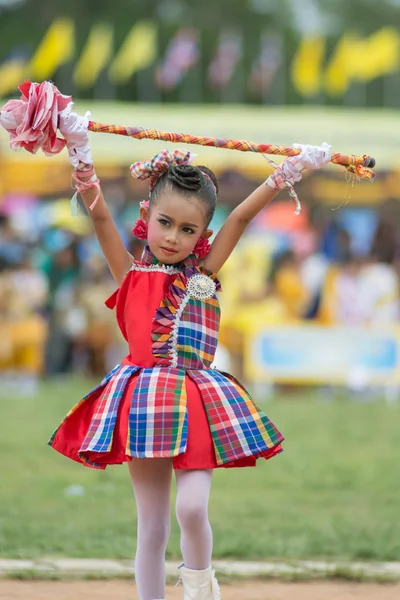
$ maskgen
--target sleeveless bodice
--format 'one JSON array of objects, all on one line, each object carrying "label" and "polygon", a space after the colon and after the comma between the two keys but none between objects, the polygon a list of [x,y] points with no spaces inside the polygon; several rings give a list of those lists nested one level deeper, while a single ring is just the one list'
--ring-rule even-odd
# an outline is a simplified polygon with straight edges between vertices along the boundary
[{"label": "sleeveless bodice", "polygon": [[110,308],[116,307],[117,319],[121,330],[129,346],[129,354],[125,362],[147,368],[155,366],[163,366],[187,369],[202,369],[209,368],[213,361],[217,345],[220,317],[220,310],[216,293],[220,288],[219,281],[214,274],[199,266],[195,256],[191,256],[177,266],[167,266],[156,263],[150,251],[146,249],[141,262],[134,262],[121,287],[106,303]]}]

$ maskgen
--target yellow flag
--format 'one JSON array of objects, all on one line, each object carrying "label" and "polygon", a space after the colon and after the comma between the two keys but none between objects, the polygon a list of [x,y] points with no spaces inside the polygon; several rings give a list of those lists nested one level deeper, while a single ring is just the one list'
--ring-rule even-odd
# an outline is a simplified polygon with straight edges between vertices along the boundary
[{"label": "yellow flag", "polygon": [[18,87],[25,79],[27,71],[27,65],[25,61],[21,59],[13,59],[3,63],[0,67],[0,98],[4,97],[9,94],[16,91]]},{"label": "yellow flag", "polygon": [[109,61],[112,52],[113,44],[113,33],[110,24],[98,24],[93,26],[75,69],[74,76],[74,80],[78,87],[83,89],[92,87],[96,81],[100,73],[105,67]]},{"label": "yellow flag", "polygon": [[110,77],[113,82],[120,84],[128,81],[134,73],[147,67],[155,62],[157,54],[157,31],[155,25],[149,21],[141,21],[133,26],[126,38],[122,46],[110,67]]},{"label": "yellow flag", "polygon": [[322,74],[322,64],[325,52],[325,40],[320,37],[304,37],[301,41],[292,63],[291,70],[292,81],[295,88],[302,96],[309,97],[316,95],[320,91]]},{"label": "yellow flag", "polygon": [[30,66],[31,75],[34,80],[42,81],[51,78],[59,66],[69,61],[72,57],[74,50],[74,25],[71,19],[61,18],[53,22],[32,58]]},{"label": "yellow flag", "polygon": [[376,32],[364,41],[362,54],[358,57],[357,64],[353,64],[354,78],[365,81],[370,81],[381,76],[395,72],[398,69],[400,61],[400,37],[398,31],[392,27],[385,27]]},{"label": "yellow flag", "polygon": [[339,40],[332,57],[327,67],[325,75],[325,86],[327,93],[333,96],[337,96],[344,95],[348,89],[354,72],[354,65],[363,60],[368,60],[368,57],[362,55],[362,50],[363,42],[352,34],[345,33]]},{"label": "yellow flag", "polygon": [[396,71],[400,64],[400,35],[394,27],[384,27],[367,38],[361,39],[346,33],[339,41],[332,58],[327,68],[325,81],[326,91],[332,95],[344,95],[352,81],[362,81],[367,82],[382,76]]}]

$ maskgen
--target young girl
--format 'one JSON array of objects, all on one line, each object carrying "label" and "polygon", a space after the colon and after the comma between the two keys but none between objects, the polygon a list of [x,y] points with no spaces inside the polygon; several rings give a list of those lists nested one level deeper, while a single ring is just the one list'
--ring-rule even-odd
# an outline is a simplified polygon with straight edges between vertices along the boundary
[{"label": "young girl", "polygon": [[208,228],[217,203],[217,183],[214,175],[208,168],[191,166],[191,153],[180,150],[162,152],[146,163],[136,163],[130,168],[134,177],[150,179],[150,200],[140,207],[140,220],[133,231],[140,237],[147,237],[147,245],[140,262],[135,261],[124,247],[100,190],[88,144],[87,119],[66,110],[61,116],[60,129],[66,139],[77,187],[87,208],[104,255],[119,288],[105,303],[115,309],[118,323],[129,347],[129,355],[106,376],[103,381],[71,410],[49,442],[53,448],[72,459],[91,467],[103,469],[108,465],[127,462],[136,499],[138,520],[135,576],[140,600],[153,600],[165,598],[165,554],[170,528],[170,488],[173,470],[177,487],[176,514],[181,532],[181,549],[184,563],[180,570],[184,600],[218,600],[220,596],[218,585],[211,567],[212,533],[208,517],[208,504],[213,468],[255,466],[257,458],[269,458],[281,452],[282,435],[234,377],[211,368],[217,342],[220,315],[217,294],[220,289],[217,274],[235,247],[249,222],[266,206],[285,185],[300,180],[302,168],[320,168],[330,160],[329,146],[303,146],[301,155],[286,160],[267,180],[231,213],[210,247],[207,241],[213,232]]}]

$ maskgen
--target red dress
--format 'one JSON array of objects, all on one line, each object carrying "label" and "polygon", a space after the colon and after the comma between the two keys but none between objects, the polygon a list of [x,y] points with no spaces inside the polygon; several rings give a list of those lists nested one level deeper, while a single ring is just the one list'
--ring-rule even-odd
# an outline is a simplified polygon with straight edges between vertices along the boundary
[{"label": "red dress", "polygon": [[[183,318],[191,302],[195,311],[203,310],[203,302],[188,296],[185,285],[192,276],[211,277],[193,261],[184,265],[184,271],[156,266],[149,250],[141,263],[136,263],[125,279],[121,287],[106,303],[110,308],[116,307],[116,317],[122,332],[129,345],[129,355],[100,384],[73,408],[53,435],[49,443],[55,450],[76,461],[97,468],[130,461],[132,457],[172,457],[174,469],[211,469],[219,467],[234,467],[255,466],[257,457],[269,458],[282,451],[280,443],[283,437],[264,414],[259,410],[239,383],[230,376],[200,365],[193,351],[187,360],[194,369],[183,368],[178,353],[177,364],[171,362],[170,351],[162,353],[167,340],[171,349],[171,339],[183,343],[182,355],[187,354],[187,341],[180,336],[179,329],[192,340],[197,336],[200,342],[192,341],[199,348],[207,323],[207,336],[213,329],[213,322],[208,313],[200,313],[202,326],[191,324],[189,334]],[[217,399],[213,400],[214,387],[204,380],[213,376],[230,401],[224,404],[227,414],[223,413]],[[184,299],[175,311],[172,329],[165,312],[179,295]],[[251,439],[252,446],[243,441],[239,444],[233,441],[238,425]],[[245,394],[247,405],[251,402],[249,417],[240,403]],[[268,440],[265,446],[266,433],[258,434],[261,426],[260,418],[268,430]],[[235,424],[231,426],[226,417],[228,413]],[[189,312],[189,319],[193,320],[193,313]],[[199,335],[199,328],[203,327],[203,333]],[[178,312],[180,320],[177,328]],[[153,384],[156,388],[152,395]]]}]

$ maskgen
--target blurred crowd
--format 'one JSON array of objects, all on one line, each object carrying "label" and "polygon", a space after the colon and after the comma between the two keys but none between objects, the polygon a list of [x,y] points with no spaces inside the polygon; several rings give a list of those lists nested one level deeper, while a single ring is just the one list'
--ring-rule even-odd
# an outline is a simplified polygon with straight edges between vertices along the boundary
[{"label": "blurred crowd", "polygon": [[[243,358],[249,338],[263,327],[307,323],[312,323],[327,327],[335,326],[392,327],[400,322],[400,236],[397,230],[397,206],[387,205],[378,210],[349,209],[338,212],[317,207],[310,211],[303,207],[304,222],[291,227],[293,220],[293,206],[283,203],[270,208],[270,213],[278,213],[269,217],[269,236],[257,223],[249,230],[241,251],[232,257],[224,271],[224,324],[220,341],[229,350],[232,367],[237,375],[245,378],[243,371]],[[273,224],[276,230],[271,235]]]},{"label": "blurred crowd", "polygon": [[[228,352],[234,373],[242,376],[242,360],[247,337],[263,326],[313,321],[326,325],[396,325],[399,319],[399,239],[393,209],[362,212],[330,211],[304,208],[301,220],[293,220],[293,205],[282,201],[263,212],[250,227],[220,275],[224,292],[221,296],[223,315],[220,343]],[[4,213],[0,218],[0,367],[3,383],[16,382],[29,392],[39,377],[63,375],[71,372],[100,377],[125,355],[126,345],[116,326],[113,312],[105,308],[104,301],[116,289],[90,228],[77,232],[67,227],[51,226],[34,239],[27,236],[18,219]],[[123,228],[123,235],[130,252],[138,259],[142,253],[142,244]]]},{"label": "blurred crowd", "polygon": [[[105,307],[104,300],[115,291],[115,284],[91,234],[78,234],[62,228],[53,228],[34,241],[27,239],[13,226],[9,217],[2,214],[0,218],[0,371],[2,375],[3,389],[16,386],[21,387],[26,394],[34,390],[38,377],[63,375],[72,372],[84,375],[102,376],[126,354],[123,340],[116,327],[113,313]],[[127,249],[139,259],[142,252],[142,243],[132,237]]]}]

